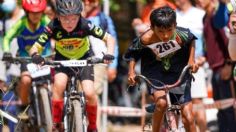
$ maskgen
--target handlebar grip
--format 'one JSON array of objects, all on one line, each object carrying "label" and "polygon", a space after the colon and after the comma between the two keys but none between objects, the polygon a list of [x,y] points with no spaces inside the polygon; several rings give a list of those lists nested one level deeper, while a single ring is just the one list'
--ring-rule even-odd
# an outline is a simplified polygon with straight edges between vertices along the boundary
[{"label": "handlebar grip", "polygon": [[102,63],[104,62],[103,59],[99,58],[89,58],[88,61],[93,64]]}]

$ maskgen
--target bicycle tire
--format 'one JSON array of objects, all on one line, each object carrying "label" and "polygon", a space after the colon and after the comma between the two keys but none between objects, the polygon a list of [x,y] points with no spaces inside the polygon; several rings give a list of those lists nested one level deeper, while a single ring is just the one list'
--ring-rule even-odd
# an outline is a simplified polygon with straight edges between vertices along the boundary
[{"label": "bicycle tire", "polygon": [[42,87],[39,89],[40,95],[41,98],[40,99],[42,106],[41,110],[43,110],[44,115],[45,116],[41,118],[44,119],[44,122],[42,122],[44,125],[44,127],[46,130],[48,132],[52,131],[53,124],[52,119],[51,109],[50,104],[50,100],[49,98],[47,89],[43,87]]},{"label": "bicycle tire", "polygon": [[83,112],[80,101],[78,100],[72,100],[73,114],[72,113],[73,119],[73,121],[71,125],[72,125],[72,131],[70,132],[87,132],[84,130],[83,117]]}]

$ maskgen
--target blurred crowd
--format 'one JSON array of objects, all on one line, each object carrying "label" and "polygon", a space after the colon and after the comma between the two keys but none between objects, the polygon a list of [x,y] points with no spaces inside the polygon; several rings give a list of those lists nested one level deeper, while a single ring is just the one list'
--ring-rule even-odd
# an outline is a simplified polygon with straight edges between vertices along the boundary
[{"label": "blurred crowd", "polygon": [[[230,3],[230,0],[146,0],[144,5],[142,3],[140,14],[137,13],[138,18],[133,18],[131,25],[136,37],[141,35],[150,28],[150,23],[149,19],[151,11],[154,9],[165,6],[169,6],[175,10],[177,15],[177,26],[188,28],[197,38],[196,43],[195,60],[200,67],[197,73],[194,74],[195,80],[192,84],[191,92],[194,104],[201,104],[205,98],[213,98],[215,101],[230,98],[235,98],[236,90],[234,70],[236,57],[236,12],[236,3]],[[101,0],[83,0],[84,4],[84,10],[82,15],[86,18],[102,28],[116,38],[115,58],[114,62],[107,68],[102,65],[95,66],[95,87],[99,96],[101,96],[105,82],[109,82],[108,91],[109,105],[116,106],[137,107],[141,107],[141,92],[136,89],[130,89],[127,93],[126,88],[128,87],[127,80],[127,74],[128,65],[122,58],[122,54],[119,54],[119,47],[125,46],[121,43],[119,43],[119,38],[116,31],[121,25],[117,25],[115,20],[114,22],[111,17],[104,13],[102,9],[103,6]],[[27,14],[22,8],[19,0],[1,0],[0,11],[0,42],[1,46],[0,51],[0,58],[2,58],[4,52],[3,47],[3,42],[10,29]],[[2,101],[6,100],[6,101],[14,95],[14,100],[18,99],[14,89],[8,89],[13,77],[20,75],[20,71],[16,69],[17,66],[7,64],[0,60],[0,97]],[[217,123],[220,132],[236,132],[236,110],[233,106],[226,109],[219,110],[217,114]],[[205,109],[194,111],[196,122],[201,132],[209,131],[207,125]],[[96,56],[101,57],[106,49],[103,42],[91,36],[90,41]],[[54,19],[56,16],[54,4],[54,0],[47,0],[47,6],[43,13],[50,20]],[[19,54],[18,50],[20,46],[18,43],[19,36],[15,36],[10,43],[9,52],[14,56],[20,55]],[[14,115],[17,113],[15,105],[7,108],[0,104],[0,108],[10,112]],[[109,118],[112,122],[123,121],[125,119],[118,118]],[[8,124],[12,132],[15,124],[9,121]],[[54,40],[51,40],[51,52],[53,52],[54,44]],[[137,67],[137,72],[140,72],[139,67]],[[128,32],[126,36],[130,36]],[[4,96],[6,92],[8,95]]]}]

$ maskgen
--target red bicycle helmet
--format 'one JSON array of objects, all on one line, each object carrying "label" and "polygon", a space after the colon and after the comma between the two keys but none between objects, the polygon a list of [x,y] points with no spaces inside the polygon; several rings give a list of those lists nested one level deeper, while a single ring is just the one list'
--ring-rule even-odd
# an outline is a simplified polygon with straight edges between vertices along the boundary
[{"label": "red bicycle helmet", "polygon": [[22,6],[25,11],[32,12],[41,12],[45,10],[47,3],[47,1],[45,0],[22,0]]}]

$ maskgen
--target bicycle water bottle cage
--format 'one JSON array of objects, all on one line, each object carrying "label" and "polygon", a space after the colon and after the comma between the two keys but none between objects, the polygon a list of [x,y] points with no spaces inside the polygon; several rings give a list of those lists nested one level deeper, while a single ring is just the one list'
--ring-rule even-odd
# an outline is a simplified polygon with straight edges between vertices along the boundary
[{"label": "bicycle water bottle cage", "polygon": [[146,112],[150,113],[154,113],[156,107],[155,103],[150,103],[152,104],[147,104],[145,107]]}]

